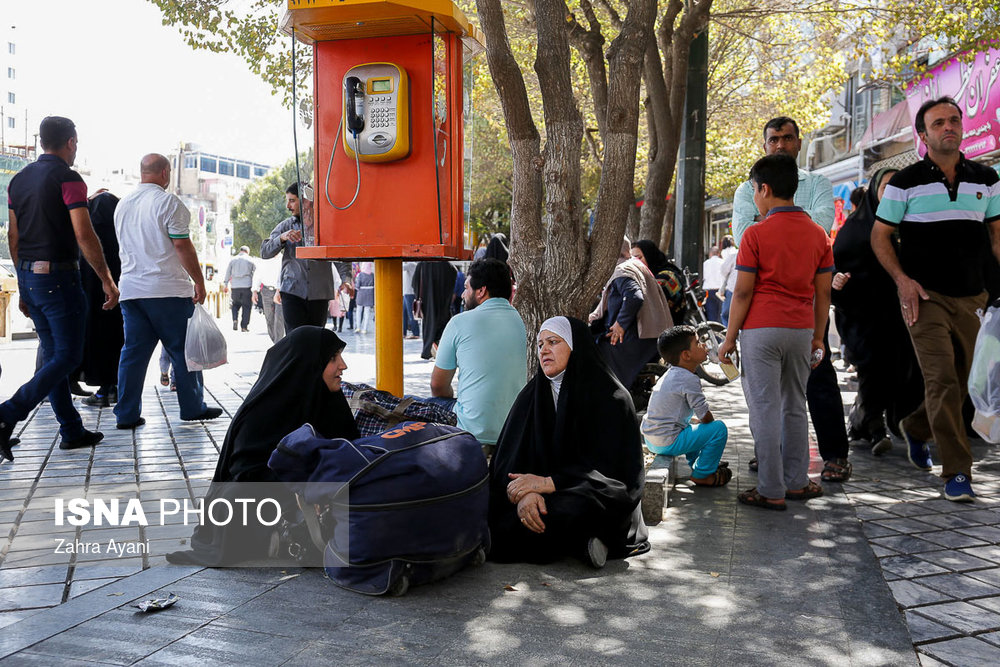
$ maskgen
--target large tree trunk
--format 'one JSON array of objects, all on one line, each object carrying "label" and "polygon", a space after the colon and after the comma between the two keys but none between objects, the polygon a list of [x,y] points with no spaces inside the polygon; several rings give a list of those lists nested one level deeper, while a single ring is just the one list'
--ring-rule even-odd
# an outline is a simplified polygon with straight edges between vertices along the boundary
[{"label": "large tree trunk", "polygon": [[[580,164],[582,148],[583,125],[573,92],[570,70],[568,11],[564,0],[535,0],[534,10],[538,49],[534,65],[541,89],[546,139],[543,150],[528,101],[523,78],[513,58],[499,0],[476,0],[486,44],[488,65],[501,101],[513,153],[513,187],[510,262],[518,282],[515,304],[526,323],[530,349],[541,321],[556,314],[584,318],[614,266],[625,227],[627,207],[632,203],[635,154],[637,144],[639,73],[645,47],[652,38],[655,0],[635,0],[630,6],[620,32],[607,51],[608,80],[593,82],[591,90],[606,90],[606,105],[597,118],[603,118],[603,165],[594,214],[594,227],[589,239],[580,194]],[[590,76],[603,76],[604,67],[588,66]],[[588,16],[592,30],[597,23]]]},{"label": "large tree trunk", "polygon": [[690,45],[694,38],[707,24],[712,0],[688,1],[686,10],[681,0],[669,0],[654,39],[646,47],[643,76],[646,86],[650,110],[647,114],[650,136],[656,138],[655,153],[651,152],[639,232],[640,238],[658,241],[664,236],[663,226],[667,207],[666,198],[674,176],[681,135],[684,104],[687,88],[687,73]]}]

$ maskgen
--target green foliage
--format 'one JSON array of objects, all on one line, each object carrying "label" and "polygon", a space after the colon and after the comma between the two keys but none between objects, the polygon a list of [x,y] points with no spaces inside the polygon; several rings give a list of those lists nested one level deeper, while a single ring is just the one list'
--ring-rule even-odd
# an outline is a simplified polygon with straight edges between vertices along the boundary
[{"label": "green foliage", "polygon": [[[706,188],[708,196],[729,197],[762,149],[759,135],[765,119],[781,114],[796,117],[804,133],[820,128],[827,121],[832,92],[840,89],[852,64],[865,63],[869,78],[900,86],[922,70],[921,59],[932,48],[951,53],[985,48],[987,40],[1000,39],[1000,24],[995,3],[978,0],[842,0],[712,0]],[[148,0],[161,9],[165,25],[176,25],[191,47],[237,54],[290,105],[291,39],[277,30],[288,4],[283,0]],[[476,77],[473,93],[476,117],[472,132],[476,158],[473,176],[473,224],[483,231],[506,229],[510,203],[511,161],[501,109],[483,57],[475,60]],[[536,49],[530,2],[504,2],[510,45],[523,70],[530,100],[540,109],[542,99],[532,67]],[[585,68],[575,49],[571,66],[577,103],[588,129],[596,128]],[[600,148],[599,143],[585,147],[582,192],[585,208],[594,205],[600,170]],[[627,3],[622,0],[592,2],[601,24],[607,48],[617,33],[610,8],[622,15]],[[635,177],[636,192],[643,192],[650,146],[644,122],[641,118]],[[311,48],[297,44],[296,79],[305,92],[311,83]],[[459,7],[474,21],[476,17],[474,0],[458,0]],[[570,13],[581,19],[580,0],[566,0]],[[668,0],[660,0],[660,16],[664,14]],[[544,140],[544,122],[539,113],[538,124]]]},{"label": "green foliage", "polygon": [[[252,72],[271,85],[273,94],[281,94],[286,105],[291,105],[292,39],[279,31],[279,23],[288,4],[282,0],[148,0],[160,9],[163,15],[163,25],[177,26],[185,40],[192,48],[233,53],[244,59]],[[298,97],[303,98],[311,86],[312,48],[299,42],[296,47],[296,84],[301,88]]]},{"label": "green foliage", "polygon": [[[254,181],[244,192],[231,213],[234,232],[234,246],[247,245],[251,250],[251,254],[257,256],[262,241],[269,236],[275,226],[290,215],[285,206],[285,188],[297,180],[295,161],[293,157],[281,167]],[[313,155],[311,150],[300,155],[299,167],[305,181],[309,181],[313,170]]]}]

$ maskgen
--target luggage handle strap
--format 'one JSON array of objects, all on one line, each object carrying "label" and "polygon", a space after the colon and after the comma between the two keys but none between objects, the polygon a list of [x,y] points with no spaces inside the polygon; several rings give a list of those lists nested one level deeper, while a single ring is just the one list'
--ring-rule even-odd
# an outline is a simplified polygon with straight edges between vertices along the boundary
[{"label": "luggage handle strap", "polygon": [[411,397],[402,398],[396,407],[390,410],[372,401],[368,401],[355,395],[351,397],[348,402],[350,407],[353,411],[362,410],[379,418],[386,420],[389,427],[393,427],[399,423],[406,420],[405,410],[416,401]]},{"label": "luggage handle strap", "polygon": [[314,507],[306,504],[301,494],[296,494],[296,500],[299,507],[302,512],[311,540],[321,553],[324,553],[326,548],[326,542],[323,538],[316,512]]}]

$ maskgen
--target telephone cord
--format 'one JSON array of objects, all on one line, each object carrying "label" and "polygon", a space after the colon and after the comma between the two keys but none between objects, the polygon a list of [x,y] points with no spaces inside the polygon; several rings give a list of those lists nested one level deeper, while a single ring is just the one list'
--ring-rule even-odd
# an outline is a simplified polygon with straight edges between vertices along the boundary
[{"label": "telephone cord", "polygon": [[343,114],[342,114],[336,134],[337,139],[335,140],[328,165],[325,182],[324,192],[329,205],[338,210],[347,210],[354,204],[358,196],[360,189],[360,170],[359,151],[358,134],[351,132],[354,138],[355,148],[356,178],[356,189],[353,197],[349,203],[343,207],[338,206],[332,202],[329,192],[329,182],[333,164],[337,150],[337,144],[339,143],[343,126]]}]

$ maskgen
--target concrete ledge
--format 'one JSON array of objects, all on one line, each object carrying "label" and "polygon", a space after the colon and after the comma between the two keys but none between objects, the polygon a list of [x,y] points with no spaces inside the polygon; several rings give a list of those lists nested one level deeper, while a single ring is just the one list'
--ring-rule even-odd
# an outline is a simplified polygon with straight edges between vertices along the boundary
[{"label": "concrete ledge", "polygon": [[657,455],[646,472],[645,483],[641,504],[644,521],[648,525],[656,525],[662,521],[663,515],[663,510],[667,508],[669,500],[669,491],[676,480],[676,462],[674,457],[662,455]]}]

